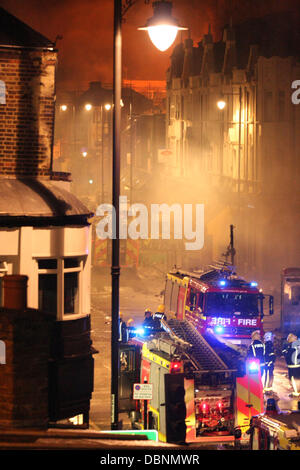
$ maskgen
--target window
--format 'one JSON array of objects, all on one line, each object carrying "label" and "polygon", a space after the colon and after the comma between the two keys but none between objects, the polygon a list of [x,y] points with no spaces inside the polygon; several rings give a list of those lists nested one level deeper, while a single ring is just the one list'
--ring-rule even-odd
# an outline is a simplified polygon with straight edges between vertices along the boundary
[{"label": "window", "polygon": [[8,265],[6,261],[0,261],[0,306],[2,306],[2,284],[2,277],[7,274],[8,274]]},{"label": "window", "polygon": [[6,364],[6,346],[4,341],[0,340],[0,365],[2,364]]},{"label": "window", "polygon": [[209,315],[221,314],[230,316],[232,315],[245,314],[248,316],[254,316],[258,315],[258,304],[259,296],[255,294],[243,294],[231,292],[231,293],[226,292],[222,293],[211,293],[206,294],[206,300],[205,313]]},{"label": "window", "polygon": [[190,294],[190,309],[193,310],[195,309],[197,301],[197,292],[193,289],[191,289]]},{"label": "window", "polygon": [[0,80],[0,105],[5,105],[6,103],[6,86],[4,82]]},{"label": "window", "polygon": [[78,272],[73,272],[69,273],[65,273],[64,276],[64,314],[72,314],[79,313],[79,279]]},{"label": "window", "polygon": [[177,305],[178,301],[179,285],[176,283],[174,283],[172,292],[171,305],[171,311],[175,313],[177,313]]},{"label": "window", "polygon": [[62,320],[72,316],[81,314],[81,274],[83,267],[83,260],[79,258],[68,258],[60,259],[51,258],[47,259],[41,259],[37,260],[38,264],[39,302],[39,310],[56,315],[58,320]]},{"label": "window", "polygon": [[40,310],[44,312],[53,314],[57,315],[57,274],[52,274],[39,274],[39,300],[38,304]]},{"label": "window", "polygon": [[164,301],[166,312],[170,311],[171,305],[171,301],[172,285],[172,281],[168,279],[166,282],[165,293],[164,297]]},{"label": "window", "polygon": [[273,99],[272,92],[265,91],[264,94],[264,121],[265,121],[269,122],[273,120]]}]

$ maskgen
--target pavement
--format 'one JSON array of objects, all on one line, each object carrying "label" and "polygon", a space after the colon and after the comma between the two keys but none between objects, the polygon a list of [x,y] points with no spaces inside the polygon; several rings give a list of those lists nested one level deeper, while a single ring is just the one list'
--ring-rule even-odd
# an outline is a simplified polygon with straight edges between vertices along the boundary
[{"label": "pavement", "polygon": [[[110,429],[111,418],[110,397],[110,370],[111,366],[110,351],[111,319],[111,280],[110,269],[101,268],[103,269],[93,269],[92,276],[91,309],[92,334],[93,346],[99,352],[94,357],[95,364],[94,371],[94,390],[91,402],[90,419],[90,425],[91,429],[100,430],[106,430]],[[149,268],[138,271],[129,268],[125,268],[121,270],[120,283],[120,311],[125,321],[133,318],[136,326],[144,321],[144,312],[145,308],[149,308],[155,311],[163,299],[161,294],[164,288],[165,278],[165,273],[155,268]],[[130,427],[130,423],[127,414],[120,414],[119,418],[123,421],[123,427]]]}]

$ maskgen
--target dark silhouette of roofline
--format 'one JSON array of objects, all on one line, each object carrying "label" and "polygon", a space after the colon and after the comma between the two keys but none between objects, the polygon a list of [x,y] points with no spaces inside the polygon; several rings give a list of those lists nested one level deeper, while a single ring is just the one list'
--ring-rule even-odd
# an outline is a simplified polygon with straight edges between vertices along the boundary
[{"label": "dark silhouette of roofline", "polygon": [[41,34],[23,22],[1,7],[0,8],[0,47],[20,48],[39,49],[49,49],[53,50],[55,47],[55,43],[51,41]]}]

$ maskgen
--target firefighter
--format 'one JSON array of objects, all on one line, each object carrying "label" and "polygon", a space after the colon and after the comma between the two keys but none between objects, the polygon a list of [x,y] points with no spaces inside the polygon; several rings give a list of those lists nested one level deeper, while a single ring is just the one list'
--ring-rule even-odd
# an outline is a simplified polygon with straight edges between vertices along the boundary
[{"label": "firefighter", "polygon": [[299,391],[300,389],[300,341],[294,333],[290,333],[287,338],[287,345],[282,352],[285,358],[287,364],[289,377],[293,391],[291,396],[296,397],[300,395]]},{"label": "firefighter", "polygon": [[132,337],[133,336],[134,336],[135,327],[134,323],[134,319],[133,318],[129,318],[127,322],[127,324],[128,338]]},{"label": "firefighter", "polygon": [[154,315],[153,316],[154,320],[156,324],[156,328],[159,329],[161,329],[161,320],[167,321],[167,318],[164,312],[165,308],[163,304],[159,305]]},{"label": "firefighter", "polygon": [[274,351],[273,338],[273,334],[270,332],[266,332],[264,336],[265,356],[265,363],[264,386],[264,392],[268,395],[272,393],[272,389],[274,376],[274,367],[276,356]]},{"label": "firefighter", "polygon": [[261,335],[259,330],[255,330],[257,331],[252,332],[251,337],[252,341],[249,347],[247,356],[249,357],[253,357],[259,359],[260,365],[262,382],[264,383],[263,377],[265,372],[265,346],[262,340],[261,339]]},{"label": "firefighter", "polygon": [[128,342],[129,337],[128,333],[128,329],[126,323],[123,319],[123,316],[121,312],[119,314],[119,342],[126,343]]},{"label": "firefighter", "polygon": [[165,314],[165,306],[162,304],[161,303],[158,307],[156,312],[155,315],[161,319],[165,320],[166,322],[167,320],[167,318]]},{"label": "firefighter", "polygon": [[155,320],[153,319],[153,315],[151,310],[148,308],[146,309],[144,314],[145,316],[143,323],[143,328],[144,328],[146,333],[149,334],[151,334],[155,329],[156,331],[156,325],[157,327]]}]

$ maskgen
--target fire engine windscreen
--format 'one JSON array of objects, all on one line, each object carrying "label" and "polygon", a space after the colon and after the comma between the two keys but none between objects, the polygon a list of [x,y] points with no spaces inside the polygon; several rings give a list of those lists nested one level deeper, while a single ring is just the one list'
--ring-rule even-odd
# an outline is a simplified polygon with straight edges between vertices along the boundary
[{"label": "fire engine windscreen", "polygon": [[259,296],[255,294],[227,293],[228,292],[220,293],[214,293],[212,292],[207,294],[206,299],[205,314],[210,315],[220,314],[229,315],[238,315],[257,316],[259,312],[258,308],[259,304]]}]

